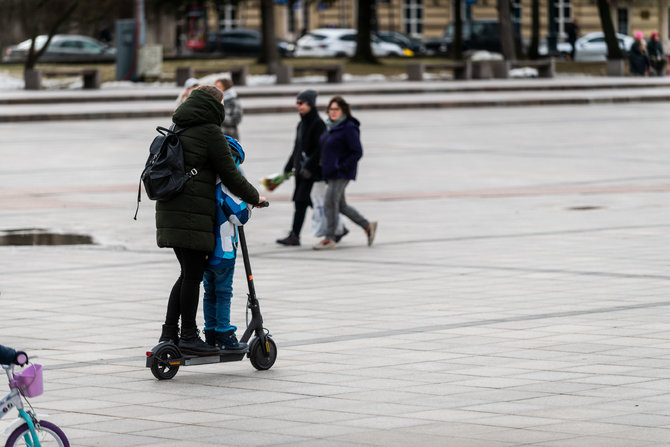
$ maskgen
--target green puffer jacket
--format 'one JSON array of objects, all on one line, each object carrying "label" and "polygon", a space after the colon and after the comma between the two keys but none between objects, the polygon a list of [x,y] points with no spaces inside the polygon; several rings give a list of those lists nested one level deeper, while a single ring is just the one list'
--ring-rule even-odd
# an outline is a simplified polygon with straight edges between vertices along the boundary
[{"label": "green puffer jacket", "polygon": [[184,155],[185,166],[187,170],[197,168],[199,173],[187,182],[183,191],[174,199],[167,201],[156,201],[156,210],[157,243],[159,247],[174,247],[205,251],[213,251],[215,242],[214,233],[216,213],[215,202],[215,184],[217,173],[230,191],[250,204],[258,204],[259,196],[257,191],[240,173],[234,163],[231,153],[220,126],[224,119],[224,106],[210,94],[204,91],[194,90],[186,101],[180,105],[173,115],[173,121],[178,128],[189,128],[180,134]]}]

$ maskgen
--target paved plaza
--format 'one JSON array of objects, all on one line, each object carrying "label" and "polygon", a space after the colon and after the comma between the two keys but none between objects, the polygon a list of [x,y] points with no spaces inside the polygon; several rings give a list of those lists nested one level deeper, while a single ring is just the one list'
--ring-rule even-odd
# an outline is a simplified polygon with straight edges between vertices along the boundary
[{"label": "paved plaza", "polygon": [[[266,324],[278,346],[278,362],[269,371],[256,371],[248,361],[181,368],[173,380],[157,381],[145,366],[145,352],[157,342],[169,291],[179,271],[172,252],[155,246],[153,203],[143,199],[137,221],[133,220],[139,175],[156,126],[170,123],[162,118],[0,124],[0,230],[36,229],[93,236],[93,246],[0,246],[0,343],[24,349],[45,365],[45,395],[31,400],[36,409],[63,428],[74,446],[254,446],[641,447],[670,445],[670,273],[669,128],[670,108],[667,103],[437,109],[359,110],[365,154],[357,181],[348,188],[349,202],[370,219],[380,221],[376,244],[367,248],[362,230],[353,227],[335,251],[313,252],[309,220],[304,227],[301,248],[278,247],[273,240],[288,234],[292,213],[290,184],[268,194],[270,208],[256,210],[246,229],[258,294]],[[246,173],[253,180],[281,169],[292,149],[297,114],[258,114],[245,118],[240,131],[247,154]],[[233,320],[244,328],[246,288],[241,261],[236,272]]]}]

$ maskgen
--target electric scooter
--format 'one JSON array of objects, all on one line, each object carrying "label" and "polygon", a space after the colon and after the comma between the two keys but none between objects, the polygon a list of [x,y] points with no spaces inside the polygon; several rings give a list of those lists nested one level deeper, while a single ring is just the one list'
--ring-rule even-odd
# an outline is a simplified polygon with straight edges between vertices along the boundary
[{"label": "electric scooter", "polygon": [[246,355],[257,370],[269,370],[276,361],[277,353],[276,345],[267,329],[263,327],[263,321],[258,300],[255,291],[244,230],[243,226],[238,227],[239,243],[243,257],[249,293],[248,294],[247,308],[252,318],[239,342],[247,343],[253,334],[255,336],[248,344],[248,349],[242,352],[238,351],[229,353],[222,351],[218,354],[206,356],[198,356],[182,353],[177,345],[172,342],[161,342],[150,351],[146,352],[146,367],[150,368],[153,375],[160,380],[172,379],[177,373],[181,366],[188,366],[238,361],[243,360]]}]

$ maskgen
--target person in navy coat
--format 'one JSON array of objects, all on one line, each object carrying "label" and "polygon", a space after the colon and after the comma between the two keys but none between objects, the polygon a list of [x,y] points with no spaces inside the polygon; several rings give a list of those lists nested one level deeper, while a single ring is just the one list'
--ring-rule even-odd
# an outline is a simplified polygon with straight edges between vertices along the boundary
[{"label": "person in navy coat", "polygon": [[316,250],[332,249],[336,247],[336,230],[339,212],[365,230],[368,246],[373,244],[377,227],[377,221],[370,222],[355,209],[347,204],[345,196],[345,191],[349,182],[356,179],[358,162],[362,158],[363,152],[360,137],[360,122],[352,116],[349,104],[341,96],[335,96],[329,101],[328,108],[327,131],[321,136],[321,169],[322,177],[327,183],[327,188],[324,207],[328,223],[325,238],[312,248]]}]

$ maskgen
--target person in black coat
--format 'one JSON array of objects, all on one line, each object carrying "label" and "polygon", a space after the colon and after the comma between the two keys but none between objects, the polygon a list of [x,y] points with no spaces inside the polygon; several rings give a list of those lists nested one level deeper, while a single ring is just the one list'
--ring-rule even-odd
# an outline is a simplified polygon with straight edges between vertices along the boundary
[{"label": "person in black coat", "polygon": [[630,49],[629,54],[629,67],[631,75],[640,76],[645,76],[649,66],[649,60],[646,42],[641,31],[636,31],[634,35],[635,36],[635,40]]},{"label": "person in black coat", "polygon": [[294,212],[292,229],[286,238],[278,239],[277,243],[287,246],[300,246],[300,234],[305,218],[307,208],[311,206],[310,195],[312,187],[315,181],[320,179],[321,172],[319,139],[326,129],[325,124],[319,115],[316,106],[317,91],[308,88],[297,95],[296,104],[301,120],[297,127],[294,148],[284,168],[284,173],[294,172],[295,188],[292,199],[294,203]]},{"label": "person in black coat", "polygon": [[653,70],[653,74],[657,76],[663,76],[665,67],[666,61],[662,45],[657,32],[653,32],[649,41],[647,45],[648,55],[649,55],[650,65]]}]

